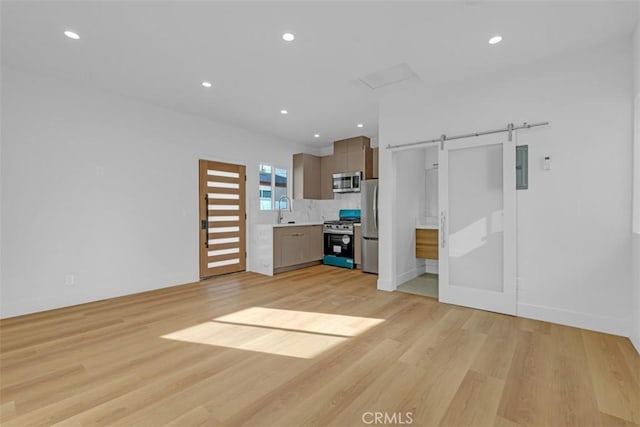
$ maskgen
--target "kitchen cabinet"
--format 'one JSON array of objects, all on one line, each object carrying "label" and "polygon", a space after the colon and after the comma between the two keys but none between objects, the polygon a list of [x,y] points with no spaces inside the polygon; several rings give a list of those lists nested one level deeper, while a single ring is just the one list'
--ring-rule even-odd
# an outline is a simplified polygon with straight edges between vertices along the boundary
[{"label": "kitchen cabinet", "polygon": [[376,147],[372,149],[372,178],[376,180],[379,176],[379,149],[380,148]]},{"label": "kitchen cabinet", "polygon": [[325,156],[321,158],[320,188],[321,195],[321,199],[333,199],[334,197],[332,185],[332,175],[335,171],[335,167],[334,156]]},{"label": "kitchen cabinet", "polygon": [[354,225],[354,263],[358,269],[361,269],[362,250],[361,229],[361,225]]},{"label": "kitchen cabinet", "polygon": [[336,154],[343,153],[347,153],[349,150],[350,145],[354,142],[351,142],[356,139],[354,138],[349,138],[347,139],[339,140],[333,142],[334,155]]},{"label": "kitchen cabinet", "polygon": [[371,179],[373,172],[373,157],[370,145],[370,139],[363,136],[359,136],[334,142],[334,161],[335,173],[361,171],[363,172],[363,179]]},{"label": "kitchen cabinet", "polygon": [[273,227],[273,268],[274,272],[278,272],[290,270],[308,265],[319,263],[323,257],[323,237],[321,225],[309,225],[305,226],[297,226]]},{"label": "kitchen cabinet", "polygon": [[362,136],[334,141],[334,155],[320,157],[302,153],[293,155],[293,193],[294,199],[335,199],[332,187],[332,174],[337,173],[362,171],[363,179],[371,179],[377,176],[377,167],[374,173],[374,153],[371,147],[369,138]]},{"label": "kitchen cabinet", "polygon": [[437,260],[438,258],[438,229],[426,229],[418,228],[416,231],[416,258],[432,259]]},{"label": "kitchen cabinet", "polygon": [[322,199],[321,184],[321,157],[309,154],[300,153],[293,156],[293,199]]},{"label": "kitchen cabinet", "polygon": [[363,160],[364,156],[364,152],[360,152],[356,153],[347,153],[347,171],[363,171],[364,173]]},{"label": "kitchen cabinet", "polygon": [[334,152],[333,156],[333,166],[334,170],[333,173],[338,173],[356,171],[359,169],[350,170],[348,160],[348,152],[338,153]]},{"label": "kitchen cabinet", "polygon": [[349,172],[348,165],[348,154],[350,138],[345,140],[335,141],[333,145],[333,173],[338,173]]}]

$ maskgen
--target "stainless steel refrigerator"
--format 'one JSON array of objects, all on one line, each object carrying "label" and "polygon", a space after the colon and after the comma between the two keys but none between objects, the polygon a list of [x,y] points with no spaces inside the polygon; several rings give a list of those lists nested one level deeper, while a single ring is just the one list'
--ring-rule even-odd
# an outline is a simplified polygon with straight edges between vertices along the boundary
[{"label": "stainless steel refrigerator", "polygon": [[378,274],[378,179],[366,180],[361,182],[361,221],[362,243],[362,271],[370,273]]}]

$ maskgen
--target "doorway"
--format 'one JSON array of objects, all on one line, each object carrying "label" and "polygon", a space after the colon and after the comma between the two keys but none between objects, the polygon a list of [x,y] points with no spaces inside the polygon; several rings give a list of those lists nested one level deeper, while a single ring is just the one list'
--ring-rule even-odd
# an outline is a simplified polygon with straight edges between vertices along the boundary
[{"label": "doorway", "polygon": [[246,267],[246,167],[242,165],[231,164],[205,160],[199,160],[199,196],[200,230],[199,248],[200,260],[200,275],[202,279],[223,274],[244,271]]}]

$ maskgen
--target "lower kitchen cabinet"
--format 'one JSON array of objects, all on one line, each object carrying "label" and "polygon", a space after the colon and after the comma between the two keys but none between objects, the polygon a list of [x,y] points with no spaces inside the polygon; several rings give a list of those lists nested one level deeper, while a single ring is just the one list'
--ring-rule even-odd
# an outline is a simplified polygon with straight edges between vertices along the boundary
[{"label": "lower kitchen cabinet", "polygon": [[273,227],[273,269],[274,273],[290,270],[308,265],[319,263],[323,257],[323,234],[321,225],[310,225],[306,226],[297,226]]}]

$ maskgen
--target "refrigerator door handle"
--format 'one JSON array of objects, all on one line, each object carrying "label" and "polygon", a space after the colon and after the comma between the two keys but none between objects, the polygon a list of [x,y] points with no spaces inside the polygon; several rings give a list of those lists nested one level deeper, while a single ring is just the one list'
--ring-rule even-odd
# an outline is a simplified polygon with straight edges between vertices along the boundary
[{"label": "refrigerator door handle", "polygon": [[374,188],[373,206],[374,224],[374,226],[377,233],[378,230],[378,185],[376,184]]}]

